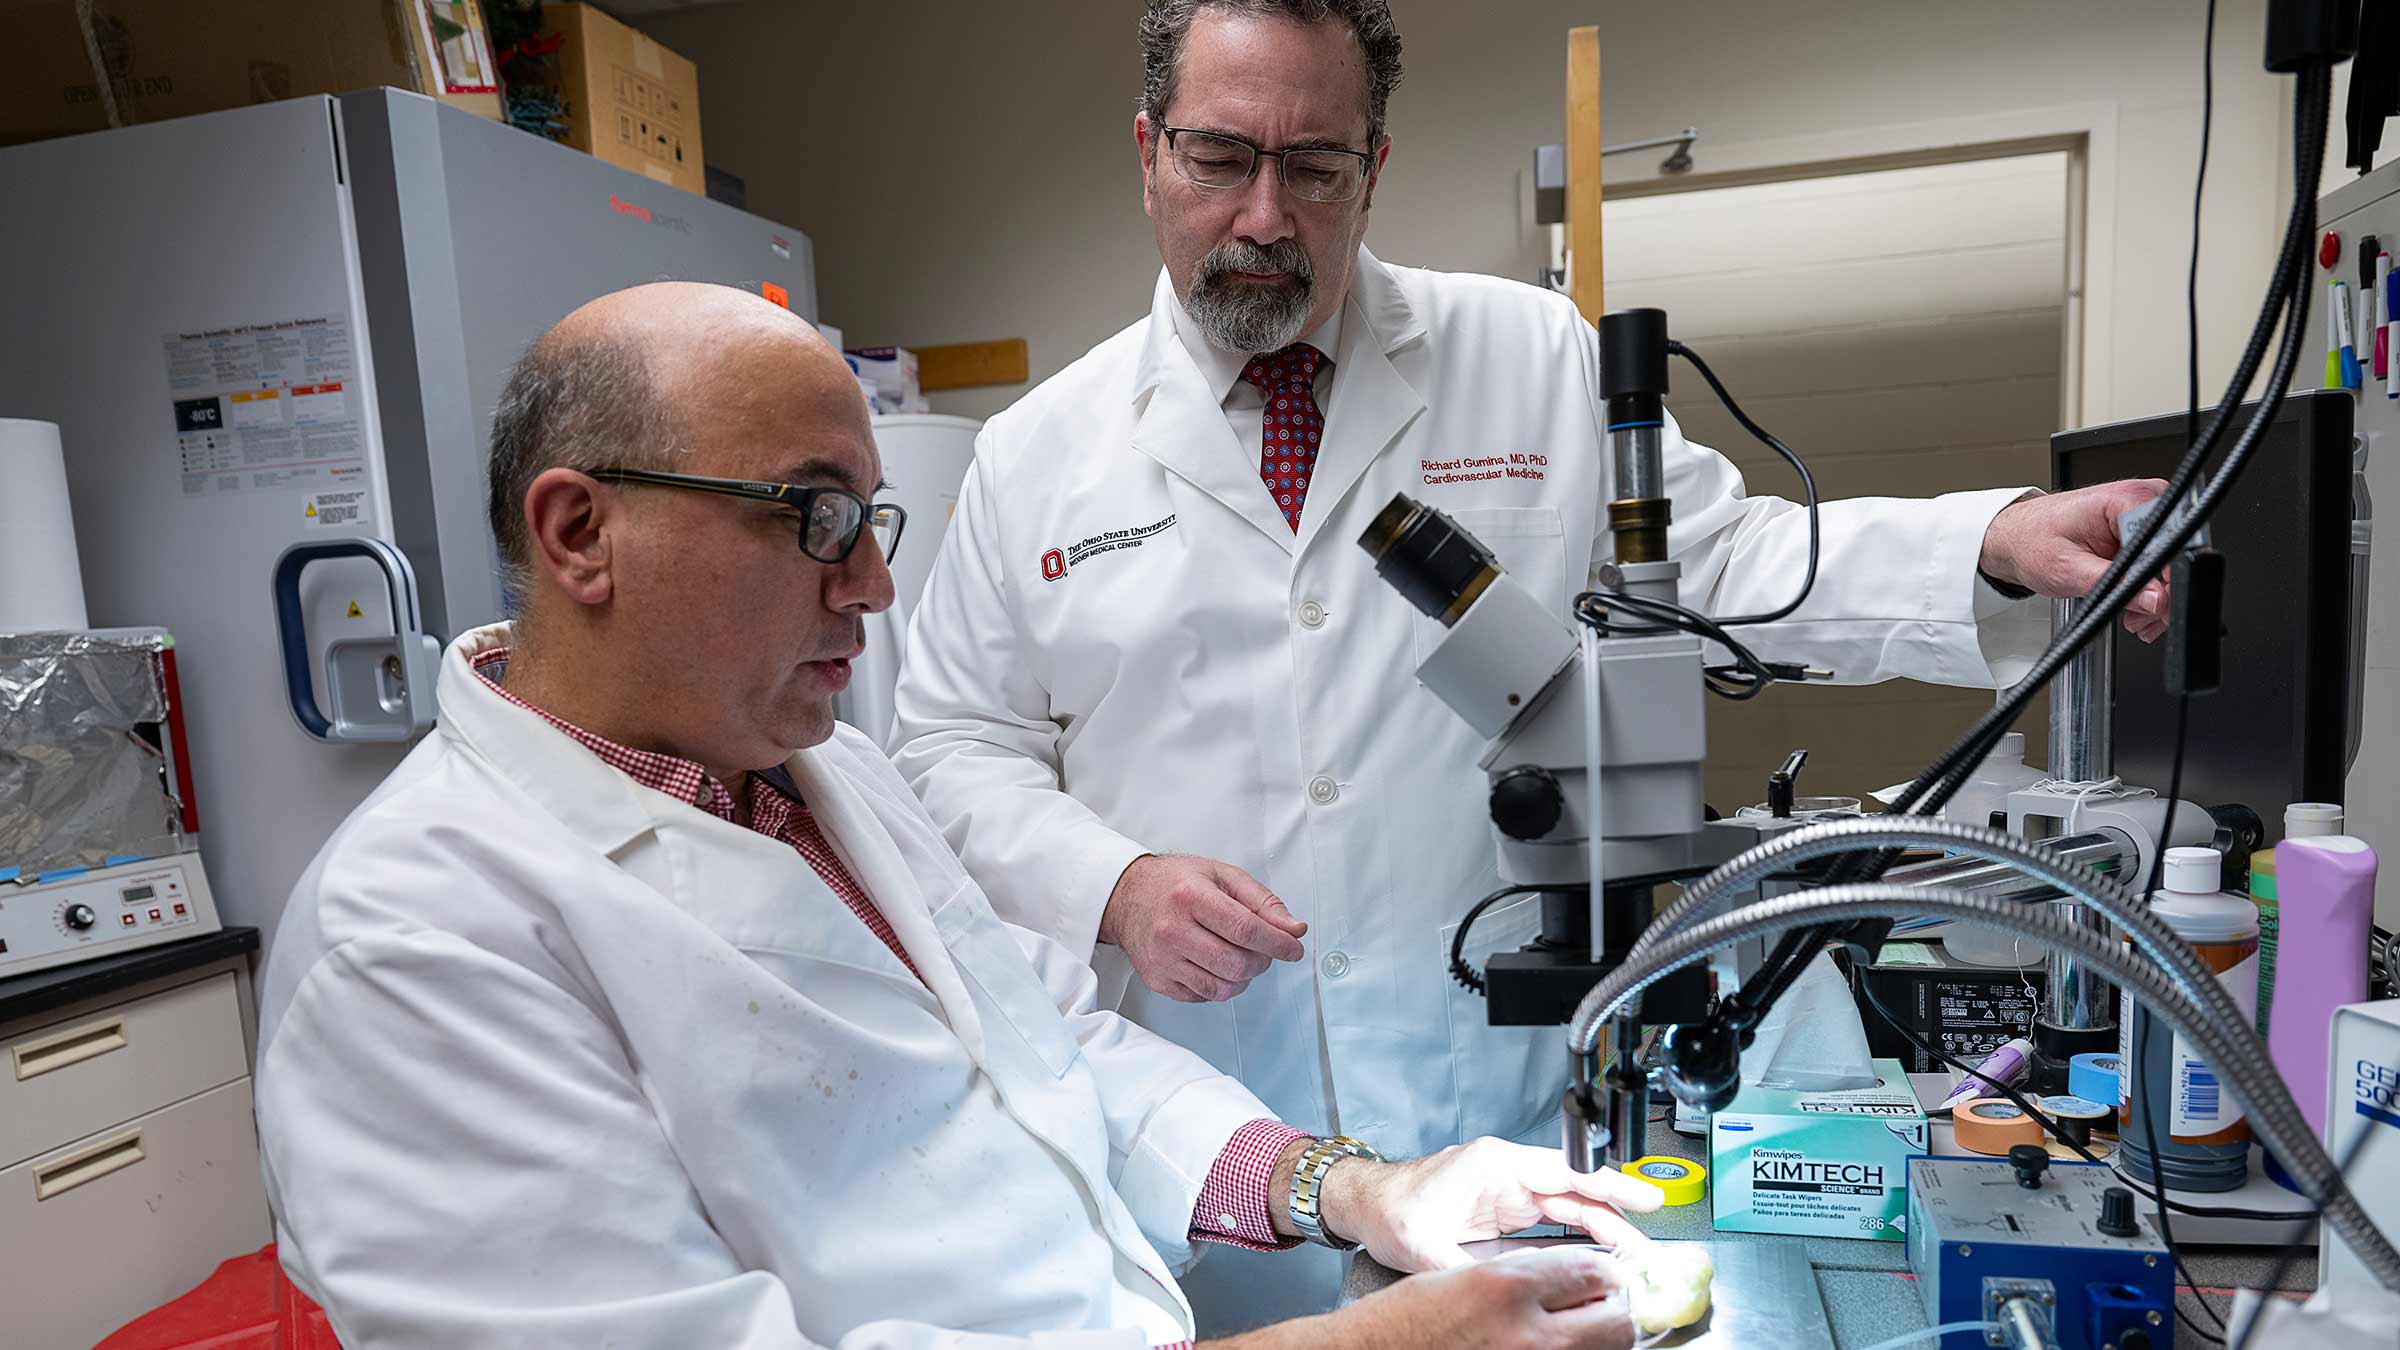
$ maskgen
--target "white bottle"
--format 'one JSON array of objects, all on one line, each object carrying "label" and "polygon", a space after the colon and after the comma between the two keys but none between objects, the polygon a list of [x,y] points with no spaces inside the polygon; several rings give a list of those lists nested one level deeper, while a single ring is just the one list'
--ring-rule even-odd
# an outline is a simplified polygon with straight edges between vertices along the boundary
[{"label": "white bottle", "polygon": [[[2147,1183],[2161,1169],[2174,1189],[2217,1191],[2237,1189],[2246,1177],[2251,1128],[2217,1072],[2186,1037],[2134,1000],[2127,1000],[2130,1013],[2122,1025],[2120,1055],[2126,1068],[2120,1079],[2121,1158],[2129,1175]],[[2169,848],[2165,859],[2162,888],[2152,893],[2151,908],[2210,968],[2247,1021],[2254,1018],[2258,984],[2258,910],[2247,897],[2220,890],[2222,855],[2216,848]],[[2140,1112],[2145,1107],[2159,1113],[2156,1131],[2161,1158],[2153,1162]],[[2135,1101],[2135,1086],[2148,1084],[2142,1101]]]}]

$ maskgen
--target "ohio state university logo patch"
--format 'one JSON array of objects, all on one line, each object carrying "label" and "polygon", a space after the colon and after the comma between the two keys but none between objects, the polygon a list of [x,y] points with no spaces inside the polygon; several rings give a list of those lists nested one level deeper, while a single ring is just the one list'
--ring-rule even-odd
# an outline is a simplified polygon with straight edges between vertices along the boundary
[{"label": "ohio state university logo patch", "polygon": [[1157,522],[1103,533],[1077,541],[1063,549],[1054,548],[1046,551],[1040,557],[1041,574],[1045,581],[1055,581],[1065,577],[1071,568],[1079,566],[1099,555],[1138,547],[1176,524],[1177,517],[1171,514]]}]

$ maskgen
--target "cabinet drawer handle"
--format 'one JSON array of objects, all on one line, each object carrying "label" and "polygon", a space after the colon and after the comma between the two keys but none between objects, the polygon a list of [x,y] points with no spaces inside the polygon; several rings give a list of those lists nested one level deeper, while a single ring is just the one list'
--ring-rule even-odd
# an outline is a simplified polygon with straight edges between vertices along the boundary
[{"label": "cabinet drawer handle", "polygon": [[18,1044],[12,1048],[16,1079],[22,1081],[124,1048],[129,1044],[125,1019],[121,1016]]},{"label": "cabinet drawer handle", "polygon": [[86,1183],[141,1162],[145,1158],[141,1133],[138,1129],[96,1145],[78,1154],[36,1169],[34,1176],[37,1202],[54,1198]]}]

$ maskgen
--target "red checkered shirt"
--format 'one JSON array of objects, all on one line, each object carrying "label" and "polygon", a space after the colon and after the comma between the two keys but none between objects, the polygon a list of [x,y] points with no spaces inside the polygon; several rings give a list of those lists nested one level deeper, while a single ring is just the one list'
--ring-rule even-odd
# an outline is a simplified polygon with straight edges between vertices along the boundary
[{"label": "red checkered shirt", "polygon": [[[1298,1239],[1280,1239],[1273,1231],[1268,1209],[1272,1168],[1291,1143],[1307,1136],[1274,1120],[1258,1120],[1238,1129],[1212,1165],[1192,1215],[1190,1237],[1258,1250],[1282,1250],[1297,1244]],[[505,700],[536,715],[642,785],[738,823],[740,817],[732,793],[695,761],[624,746],[586,731],[515,696],[502,685],[509,648],[486,649],[472,659],[473,669]],[[809,808],[752,776],[749,780],[750,829],[795,847],[832,891],[918,978],[923,979],[887,920],[830,846]]]}]

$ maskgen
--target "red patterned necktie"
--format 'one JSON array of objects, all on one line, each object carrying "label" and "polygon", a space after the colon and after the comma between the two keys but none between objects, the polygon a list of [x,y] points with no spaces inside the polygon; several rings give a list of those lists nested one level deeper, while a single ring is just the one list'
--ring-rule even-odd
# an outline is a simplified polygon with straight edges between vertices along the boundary
[{"label": "red patterned necktie", "polygon": [[1261,477],[1291,529],[1296,533],[1309,483],[1313,476],[1324,421],[1313,388],[1316,373],[1328,358],[1304,342],[1251,359],[1241,376],[1265,395],[1262,423]]}]

